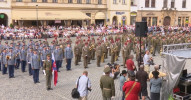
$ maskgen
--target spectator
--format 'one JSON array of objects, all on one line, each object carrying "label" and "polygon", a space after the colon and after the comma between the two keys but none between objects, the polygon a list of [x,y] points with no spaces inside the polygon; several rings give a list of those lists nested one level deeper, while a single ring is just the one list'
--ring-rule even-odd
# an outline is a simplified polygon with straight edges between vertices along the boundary
[{"label": "spectator", "polygon": [[104,69],[104,71],[105,75],[102,75],[102,76],[100,80],[100,87],[102,91],[103,100],[111,100],[111,97],[115,96],[115,86],[113,78],[112,79],[109,75],[111,72],[111,68],[107,67]]},{"label": "spectator", "polygon": [[123,94],[122,99],[123,100],[125,99],[125,91],[124,93],[122,89],[124,84],[126,80],[127,73],[126,69],[125,71],[124,69],[120,75],[120,90],[121,90]]},{"label": "spectator", "polygon": [[[166,75],[167,74],[160,71],[158,70],[160,69],[159,65],[155,65],[154,67],[155,71],[158,71],[159,73],[158,77],[160,78],[161,77],[165,77]],[[149,79],[153,78],[153,75],[151,71],[149,74]]]},{"label": "spectator", "polygon": [[126,62],[126,65],[128,74],[134,75],[134,70],[136,69],[136,65],[135,67],[133,60],[134,56],[132,55],[131,54],[129,58]]},{"label": "spectator", "polygon": [[144,65],[144,69],[149,75],[150,69],[150,67],[149,66],[152,59],[153,58],[149,57],[149,50],[147,50],[143,58]]},{"label": "spectator", "polygon": [[150,88],[151,96],[151,100],[160,100],[160,91],[162,84],[162,80],[163,79],[159,78],[159,72],[158,71],[154,71],[152,72],[154,79],[153,77],[150,81],[150,85],[151,89]]},{"label": "spectator", "polygon": [[130,74],[128,77],[128,81],[124,83],[123,90],[125,93],[125,100],[139,100],[138,96],[141,89],[141,86],[139,82],[135,82],[135,75],[134,74]]},{"label": "spectator", "polygon": [[114,68],[112,68],[112,74],[114,75],[113,79],[116,79],[120,72],[120,65],[118,64],[114,64]]},{"label": "spectator", "polygon": [[[84,71],[82,76],[79,78],[78,91],[80,93],[80,97],[79,100],[87,100],[88,90],[92,91],[91,90],[91,83],[88,77],[86,76],[88,76],[88,72],[86,71]],[[76,82],[76,86],[78,81],[78,79]]]},{"label": "spectator", "polygon": [[144,71],[144,66],[142,65],[140,65],[140,69],[141,70],[137,71],[136,76],[136,78],[141,85],[141,90],[139,94],[140,98],[141,98],[142,95],[142,100],[145,100],[145,97],[148,96],[147,87],[147,85],[148,75],[146,71]]}]

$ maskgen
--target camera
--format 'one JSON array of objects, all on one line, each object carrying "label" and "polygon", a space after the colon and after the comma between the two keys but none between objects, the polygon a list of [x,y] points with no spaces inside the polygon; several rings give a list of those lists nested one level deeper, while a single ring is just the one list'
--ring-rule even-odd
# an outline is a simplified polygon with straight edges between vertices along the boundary
[{"label": "camera", "polygon": [[91,88],[87,88],[88,91],[89,89],[90,93],[92,89]]},{"label": "camera", "polygon": [[163,65],[159,65],[159,69],[161,69],[161,66]]}]

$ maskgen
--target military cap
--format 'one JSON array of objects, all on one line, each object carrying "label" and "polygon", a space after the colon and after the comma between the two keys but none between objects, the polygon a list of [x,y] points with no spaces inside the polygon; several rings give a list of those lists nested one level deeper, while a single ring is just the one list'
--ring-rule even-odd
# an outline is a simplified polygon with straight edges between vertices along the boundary
[{"label": "military cap", "polygon": [[9,49],[13,49],[11,46]]},{"label": "military cap", "polygon": [[46,55],[49,57],[52,55],[48,54]]},{"label": "military cap", "polygon": [[41,41],[40,39],[39,41]]},{"label": "military cap", "polygon": [[5,41],[6,44],[9,42]]},{"label": "military cap", "polygon": [[110,67],[106,67],[104,70],[104,73],[108,73],[111,72],[111,68]]}]

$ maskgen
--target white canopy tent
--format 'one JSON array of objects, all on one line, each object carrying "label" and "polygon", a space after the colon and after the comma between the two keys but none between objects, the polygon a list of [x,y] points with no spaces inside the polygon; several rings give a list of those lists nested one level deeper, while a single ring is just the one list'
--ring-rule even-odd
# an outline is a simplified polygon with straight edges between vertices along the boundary
[{"label": "white canopy tent", "polygon": [[164,63],[163,70],[165,70],[167,74],[166,80],[167,81],[163,82],[162,89],[161,100],[168,100],[168,99],[170,95],[171,93],[172,95],[173,88],[178,84],[182,70],[184,69],[186,63],[186,59],[191,59],[191,43],[184,43],[186,44],[181,44],[165,45],[163,47],[163,53],[161,54],[164,54],[166,59],[165,58]]}]

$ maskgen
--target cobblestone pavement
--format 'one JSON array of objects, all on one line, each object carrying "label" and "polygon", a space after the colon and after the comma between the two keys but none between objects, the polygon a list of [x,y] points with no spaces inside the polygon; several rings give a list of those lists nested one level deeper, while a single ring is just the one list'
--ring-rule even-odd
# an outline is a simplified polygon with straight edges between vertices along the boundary
[{"label": "cobblestone pavement", "polygon": [[[21,69],[17,70],[15,70],[15,78],[13,78],[9,79],[7,74],[5,75],[1,75],[0,73],[0,100],[73,100],[71,97],[71,91],[75,86],[75,82],[80,75],[81,75],[84,70],[82,62],[80,62],[78,66],[74,66],[74,58],[72,61],[72,70],[70,71],[66,71],[65,64],[66,64],[64,61],[62,67],[58,75],[58,83],[56,87],[53,86],[53,90],[51,91],[47,91],[45,85],[45,77],[42,73],[42,69],[40,72],[40,83],[36,84],[33,83],[33,79],[32,76],[29,76],[28,71],[27,72],[23,73],[22,74]],[[92,85],[92,91],[89,93],[88,98],[90,100],[102,100],[101,89],[100,91],[99,82],[100,78],[103,73],[103,66],[109,62],[110,62],[110,57],[104,61],[106,62],[101,64],[102,67],[97,67],[96,64],[96,60],[91,61],[91,64],[87,65],[90,67],[86,69],[89,73],[88,77],[91,81]],[[121,100],[121,92],[119,89],[119,81],[117,78],[115,81],[116,97],[112,100]],[[162,64],[162,62],[161,57],[157,56],[153,58],[156,64]],[[191,67],[190,69],[191,61],[187,59],[187,62],[186,67],[189,69],[188,72],[191,72]],[[121,56],[117,62],[117,63],[121,65],[122,64],[122,60]],[[125,68],[121,67],[121,71]],[[49,41],[53,39],[48,39],[48,41]],[[150,70],[153,70],[152,66]],[[71,39],[74,41],[74,38]],[[27,71],[28,69],[28,65],[27,67]]]}]

